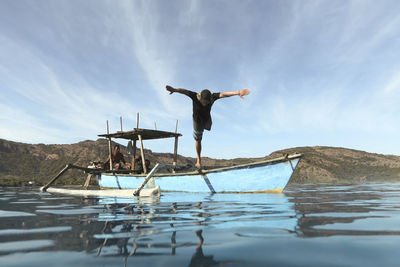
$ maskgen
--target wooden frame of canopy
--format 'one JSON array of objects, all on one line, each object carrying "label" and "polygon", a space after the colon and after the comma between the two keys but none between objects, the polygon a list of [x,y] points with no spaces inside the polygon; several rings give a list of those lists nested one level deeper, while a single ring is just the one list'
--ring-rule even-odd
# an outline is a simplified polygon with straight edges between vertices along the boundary
[{"label": "wooden frame of canopy", "polygon": [[109,126],[107,120],[107,133],[98,135],[100,137],[104,137],[108,139],[108,143],[110,163],[110,170],[113,170],[111,143],[111,138],[118,138],[130,140],[133,144],[132,143],[133,152],[131,165],[132,172],[135,168],[136,148],[136,142],[139,141],[140,149],[141,156],[143,169],[145,174],[147,174],[147,168],[145,162],[144,150],[143,145],[143,140],[159,139],[175,137],[174,148],[173,165],[176,166],[177,162],[178,138],[183,135],[177,132],[178,121],[176,121],[175,132],[171,132],[156,130],[139,128],[139,113],[137,113],[137,125],[133,130],[127,131],[122,131],[122,116],[120,119],[121,131],[117,131],[116,133],[109,133]]}]

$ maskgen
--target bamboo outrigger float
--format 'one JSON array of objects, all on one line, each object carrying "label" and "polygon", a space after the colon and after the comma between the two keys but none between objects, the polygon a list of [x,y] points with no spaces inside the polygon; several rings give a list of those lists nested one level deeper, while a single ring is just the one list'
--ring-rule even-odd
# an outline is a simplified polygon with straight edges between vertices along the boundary
[{"label": "bamboo outrigger float", "polygon": [[[69,164],[55,177],[46,185],[40,189],[44,191],[66,194],[92,196],[142,196],[159,195],[161,191],[201,193],[277,193],[283,192],[300,160],[302,155],[298,153],[267,160],[233,166],[203,170],[176,172],[177,160],[178,138],[183,135],[177,132],[177,122],[175,128],[175,132],[170,132],[139,128],[139,116],[137,116],[137,128],[129,131],[122,131],[122,118],[121,122],[121,131],[110,134],[107,121],[107,133],[98,135],[108,139],[110,158],[110,170],[104,170],[96,168],[85,168]],[[143,145],[143,140],[159,139],[163,138],[175,138],[173,164],[157,163],[149,173],[146,167]],[[112,170],[111,143],[112,138],[128,139],[133,151],[131,169]],[[49,187],[53,182],[70,168],[78,168],[89,174],[82,190]],[[140,150],[144,173],[140,174],[135,173],[136,144],[139,140]],[[91,176],[96,176],[100,190],[87,190]],[[163,169],[167,169],[171,172],[156,173]]]}]

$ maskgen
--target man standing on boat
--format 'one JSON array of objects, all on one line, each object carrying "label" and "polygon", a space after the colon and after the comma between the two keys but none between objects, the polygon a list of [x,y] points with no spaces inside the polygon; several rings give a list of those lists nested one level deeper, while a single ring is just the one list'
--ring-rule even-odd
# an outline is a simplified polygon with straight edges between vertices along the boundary
[{"label": "man standing on boat", "polygon": [[250,93],[250,90],[246,89],[241,89],[241,90],[225,92],[215,93],[211,93],[209,90],[205,89],[198,93],[186,89],[180,88],[175,88],[171,86],[167,85],[166,89],[171,94],[175,92],[183,94],[191,98],[193,103],[193,136],[195,140],[197,156],[197,161],[195,165],[199,170],[201,167],[201,143],[204,130],[205,129],[210,131],[211,129],[212,121],[210,112],[212,106],[217,99],[238,95],[242,98]]}]

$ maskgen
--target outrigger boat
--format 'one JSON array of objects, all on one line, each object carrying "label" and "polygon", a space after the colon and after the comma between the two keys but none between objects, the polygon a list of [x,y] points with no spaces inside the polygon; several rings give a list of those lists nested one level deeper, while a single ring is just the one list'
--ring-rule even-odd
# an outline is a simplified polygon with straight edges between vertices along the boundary
[{"label": "outrigger boat", "polygon": [[[301,154],[293,154],[266,160],[226,167],[177,172],[177,160],[178,138],[183,135],[177,132],[177,123],[175,128],[175,132],[171,132],[139,128],[137,122],[137,128],[129,131],[122,131],[122,118],[121,121],[121,130],[110,134],[107,121],[107,133],[98,135],[108,139],[109,152],[111,156],[111,138],[128,139],[128,145],[133,153],[131,170],[113,170],[112,160],[110,160],[110,170],[104,170],[96,168],[85,168],[69,164],[55,177],[46,185],[41,188],[42,191],[47,191],[56,193],[91,196],[119,196],[124,197],[141,195],[139,196],[159,195],[161,191],[166,192],[215,193],[279,193],[283,192],[302,156]],[[143,140],[160,139],[163,138],[175,138],[173,164],[157,163],[149,173],[145,164],[145,158],[143,146]],[[83,189],[71,189],[50,187],[51,184],[70,168],[80,169],[89,174]],[[139,141],[144,173],[136,175],[133,171],[135,167],[136,142]],[[95,174],[100,190],[87,189],[91,178]],[[165,172],[157,172],[163,170]]]}]

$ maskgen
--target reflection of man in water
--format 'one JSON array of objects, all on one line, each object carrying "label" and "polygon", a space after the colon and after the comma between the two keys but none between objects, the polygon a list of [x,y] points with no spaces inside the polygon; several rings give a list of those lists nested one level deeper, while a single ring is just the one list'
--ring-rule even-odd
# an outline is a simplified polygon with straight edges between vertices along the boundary
[{"label": "reflection of man in water", "polygon": [[202,230],[199,230],[195,232],[200,241],[197,246],[195,254],[193,254],[191,261],[189,266],[212,266],[220,263],[217,263],[219,262],[213,260],[213,256],[205,256],[203,253],[202,249],[202,245],[204,240],[202,236]]}]

